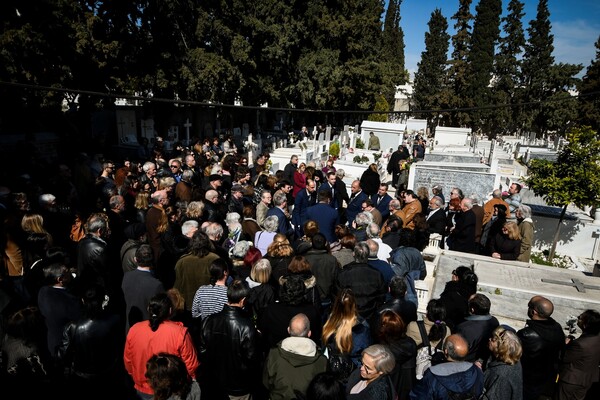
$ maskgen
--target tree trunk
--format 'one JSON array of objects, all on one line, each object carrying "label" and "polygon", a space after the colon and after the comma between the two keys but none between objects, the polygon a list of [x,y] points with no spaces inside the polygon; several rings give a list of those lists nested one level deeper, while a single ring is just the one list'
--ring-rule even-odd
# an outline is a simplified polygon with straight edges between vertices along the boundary
[{"label": "tree trunk", "polygon": [[561,226],[565,215],[566,211],[568,205],[564,205],[562,210],[561,213],[557,227],[553,240],[552,245],[550,252],[548,256],[548,261],[552,261],[554,256],[557,243],[557,242],[559,238]]}]

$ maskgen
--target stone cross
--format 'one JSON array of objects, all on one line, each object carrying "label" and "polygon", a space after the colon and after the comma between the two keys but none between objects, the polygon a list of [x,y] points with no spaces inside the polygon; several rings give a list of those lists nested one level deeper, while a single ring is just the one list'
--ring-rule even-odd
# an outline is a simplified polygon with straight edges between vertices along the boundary
[{"label": "stone cross", "polygon": [[186,145],[189,145],[190,141],[190,129],[192,126],[192,125],[189,120],[187,117],[186,122],[183,126],[186,128]]},{"label": "stone cross", "polygon": [[541,279],[542,282],[555,284],[574,287],[580,292],[584,293],[586,292],[585,288],[589,289],[600,290],[600,286],[591,285],[587,285],[575,278],[571,278],[571,282],[565,282],[549,279]]}]

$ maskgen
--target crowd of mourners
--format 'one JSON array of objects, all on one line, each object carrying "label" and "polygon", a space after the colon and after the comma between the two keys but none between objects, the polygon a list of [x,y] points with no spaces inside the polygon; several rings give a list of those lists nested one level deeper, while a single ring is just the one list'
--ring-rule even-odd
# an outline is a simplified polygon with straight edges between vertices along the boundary
[{"label": "crowd of mourners", "polygon": [[552,318],[554,304],[542,296],[534,296],[522,308],[526,323],[521,330],[501,323],[491,313],[491,300],[477,289],[478,278],[471,267],[461,266],[452,272],[441,295],[428,301],[425,315],[418,317],[415,282],[427,276],[422,251],[430,245],[507,260],[529,261],[534,232],[530,206],[521,203],[519,183],[513,183],[506,192],[496,188],[485,202],[454,187],[446,200],[441,186],[407,189],[407,167],[414,157],[403,145],[389,157],[390,183],[381,180],[377,164],[372,164],[346,188],[345,173],[331,158],[322,165],[301,162],[295,154],[282,169],[273,172],[268,151],[249,160],[229,137],[198,140],[190,147],[176,145],[168,151],[159,137],[151,147],[141,145],[136,157],[119,159],[84,153],[44,166],[44,175],[34,171],[15,176],[0,185],[2,269],[0,285],[0,387],[24,399],[51,395],[66,399],[320,399],[591,399],[598,395],[600,352],[600,312],[588,309],[577,317],[578,336],[565,336],[563,327]]}]

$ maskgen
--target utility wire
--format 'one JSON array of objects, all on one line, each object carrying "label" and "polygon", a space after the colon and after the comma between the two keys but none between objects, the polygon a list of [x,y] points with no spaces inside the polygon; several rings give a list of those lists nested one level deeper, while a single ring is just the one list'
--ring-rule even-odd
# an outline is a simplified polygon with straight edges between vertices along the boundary
[{"label": "utility wire", "polygon": [[100,92],[76,89],[61,88],[39,85],[0,81],[0,85],[19,88],[55,92],[95,96],[99,97],[118,98],[148,102],[155,102],[188,105],[194,105],[212,108],[224,108],[241,109],[281,111],[303,113],[323,113],[372,114],[435,114],[459,111],[466,111],[487,110],[511,107],[519,107],[559,102],[596,95],[600,95],[600,91],[596,91],[584,94],[573,95],[568,97],[526,102],[511,104],[500,104],[480,106],[442,109],[398,111],[352,110],[326,110],[277,107],[249,106],[207,102],[150,97],[122,94]]}]

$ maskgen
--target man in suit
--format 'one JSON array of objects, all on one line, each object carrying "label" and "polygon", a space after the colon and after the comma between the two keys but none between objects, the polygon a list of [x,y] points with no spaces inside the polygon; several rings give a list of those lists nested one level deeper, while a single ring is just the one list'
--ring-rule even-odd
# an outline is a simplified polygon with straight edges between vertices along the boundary
[{"label": "man in suit", "polygon": [[346,209],[347,220],[350,227],[357,214],[362,211],[362,205],[363,201],[368,197],[362,190],[360,185],[360,181],[357,179],[352,182],[351,187],[351,196]]},{"label": "man in suit", "polygon": [[281,191],[277,191],[273,196],[273,201],[274,207],[270,208],[267,212],[267,217],[273,215],[278,217],[278,225],[277,232],[286,235],[288,238],[293,240],[294,231],[288,218],[287,207],[287,197],[285,193]]},{"label": "man in suit", "polygon": [[574,398],[585,398],[587,393],[590,399],[595,397],[589,395],[588,391],[594,382],[598,382],[598,366],[600,361],[600,314],[598,311],[589,309],[584,311],[577,319],[577,325],[582,330],[582,334],[576,339],[569,338],[560,364],[557,397],[558,400],[564,400]]},{"label": "man in suit", "polygon": [[315,181],[311,179],[307,179],[305,188],[299,191],[296,196],[292,213],[292,223],[294,226],[297,237],[302,237],[304,233],[303,228],[304,223],[308,220],[306,214],[309,207],[315,205],[316,201],[315,191],[316,187]]},{"label": "man in suit", "polygon": [[461,202],[461,206],[462,212],[456,215],[456,223],[453,230],[451,232],[448,241],[448,246],[450,250],[471,253],[475,253],[476,251],[475,237],[476,223],[476,217],[472,209],[472,203],[470,198],[464,198]]},{"label": "man in suit", "polygon": [[336,171],[331,171],[326,174],[326,178],[325,182],[320,185],[317,192],[325,191],[329,191],[331,196],[330,197],[330,206],[337,210],[340,206],[337,200],[336,185]]},{"label": "man in suit", "polygon": [[318,194],[318,201],[320,202],[313,206],[309,207],[306,213],[306,220],[311,220],[317,222],[320,231],[326,238],[329,243],[334,243],[337,239],[335,232],[335,227],[339,222],[339,215],[337,211],[330,206],[331,200],[331,192],[328,190],[321,190]]},{"label": "man in suit", "polygon": [[428,231],[430,234],[437,233],[443,236],[445,232],[446,216],[443,208],[444,204],[442,199],[438,196],[434,196],[429,202],[429,208],[430,210],[426,218],[428,226]]},{"label": "man in suit", "polygon": [[380,184],[378,192],[371,197],[371,200],[375,206],[375,207],[380,213],[382,217],[382,222],[386,221],[390,214],[389,208],[389,204],[392,199],[392,197],[388,194],[388,190],[389,186],[387,183]]}]

